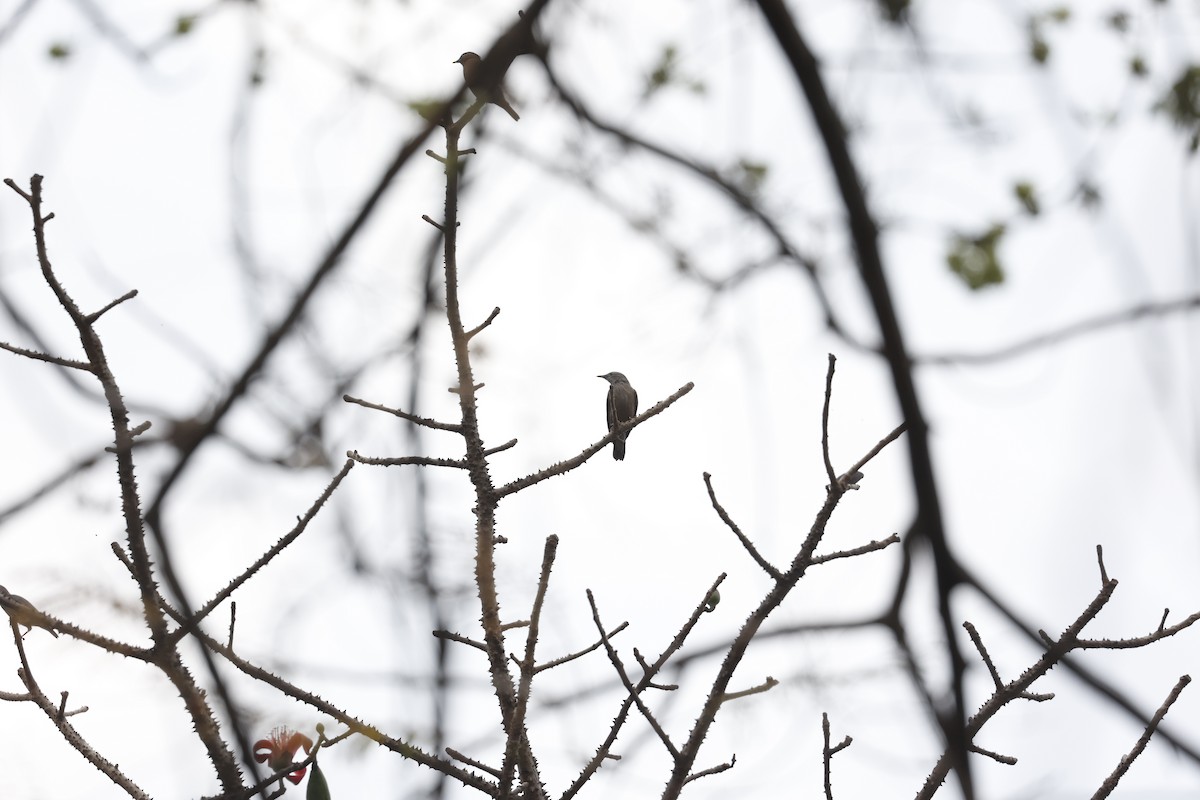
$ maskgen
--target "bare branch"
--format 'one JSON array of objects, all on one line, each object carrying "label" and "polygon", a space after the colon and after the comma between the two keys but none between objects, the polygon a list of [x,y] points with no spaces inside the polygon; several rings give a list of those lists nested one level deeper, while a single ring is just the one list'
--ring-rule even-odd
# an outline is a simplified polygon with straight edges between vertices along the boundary
[{"label": "bare branch", "polygon": [[500,308],[496,306],[484,321],[474,328],[466,332],[465,335],[468,339],[474,338],[477,334],[490,325],[500,312]]},{"label": "bare branch", "polygon": [[744,690],[724,693],[721,698],[722,703],[748,696],[756,694],[765,693],[779,684],[779,681],[768,675],[762,683]]},{"label": "bare branch", "polygon": [[488,456],[510,449],[515,446],[519,441],[515,438],[514,438],[496,447],[488,448],[483,451],[483,455]]},{"label": "bare branch", "polygon": [[[170,641],[177,642],[194,629],[196,625],[263,567],[297,539],[307,528],[309,524],[330,499],[335,491],[354,466],[355,461],[347,460],[340,471],[335,474],[321,494],[310,506],[294,527],[253,563],[232,580],[209,601],[197,610],[185,624],[171,634]],[[233,620],[231,616],[230,629],[230,642],[232,642],[232,632]]]},{"label": "bare branch", "polygon": [[[570,800],[578,793],[604,761],[610,757],[610,752],[633,706],[633,695],[627,694],[614,720],[604,741],[597,749],[595,754],[562,796],[560,800]],[[666,664],[682,646],[702,616],[705,602],[701,601],[693,611],[671,642],[637,684],[639,692],[649,687],[653,678]],[[722,572],[705,593],[705,599],[725,580],[726,574]],[[588,589],[589,601],[592,593]]]},{"label": "bare branch", "polygon": [[461,424],[453,423],[444,423],[434,420],[417,416],[401,410],[377,404],[346,394],[342,398],[345,402],[359,405],[363,407],[381,411],[431,429],[447,431],[461,434],[462,428]]},{"label": "bare branch", "polygon": [[59,357],[37,351],[19,347],[0,341],[0,349],[35,360],[90,373],[94,372],[90,364],[81,361]]},{"label": "bare branch", "polygon": [[964,621],[963,626],[967,631],[970,638],[988,669],[994,683],[996,689],[1002,688],[1003,682],[977,630],[973,624],[968,621]]},{"label": "bare branch", "polygon": [[111,781],[136,800],[150,800],[150,796],[120,771],[119,765],[102,757],[66,719],[72,714],[65,713],[66,693],[62,693],[60,703],[56,704],[41,690],[33,676],[15,621],[11,621],[19,656],[22,666],[18,671],[18,676],[29,692],[28,696],[24,698],[35,703],[56,727],[66,743],[72,747]]},{"label": "bare branch", "polygon": [[1076,322],[1056,330],[1034,336],[994,350],[978,353],[953,353],[913,356],[914,363],[933,365],[950,365],[954,364],[975,365],[992,364],[1022,356],[1040,349],[1051,347],[1094,332],[1147,318],[1159,318],[1200,308],[1200,296],[1191,296],[1168,301],[1149,302]]},{"label": "bare branch", "polygon": [[885,539],[877,541],[875,540],[855,548],[812,557],[810,564],[816,565],[839,559],[853,557],[881,550],[900,542],[899,534],[894,533]]},{"label": "bare branch", "polygon": [[1163,627],[1161,621],[1157,630],[1144,636],[1124,639],[1078,639],[1075,645],[1082,649],[1131,649],[1145,646],[1174,635],[1196,623],[1200,618],[1200,612],[1196,612],[1180,622],[1170,627]]},{"label": "bare branch", "polygon": [[831,487],[838,484],[837,477],[833,467],[829,450],[829,415],[832,393],[832,386],[836,361],[834,354],[830,353],[828,357],[828,364],[821,424],[822,430],[822,454],[827,475]]},{"label": "bare branch", "polygon": [[611,644],[600,617],[593,595],[589,589],[587,595],[592,611],[592,617],[613,667],[632,700],[672,757],[678,759],[679,751],[648,707],[641,701],[640,692],[646,688],[649,676],[644,676],[637,687],[631,681],[615,649]]},{"label": "bare branch", "polygon": [[137,296],[139,291],[133,289],[115,299],[97,311],[93,312],[85,317],[88,323],[94,323],[108,311],[122,303]]},{"label": "bare branch", "polygon": [[513,481],[500,487],[495,490],[496,499],[500,499],[508,495],[550,478],[563,474],[581,465],[613,441],[614,437],[624,431],[629,431],[646,420],[661,413],[693,389],[695,384],[689,382],[667,398],[628,421],[624,423],[620,423],[602,439],[586,448],[579,454],[569,459],[557,463],[546,469]]},{"label": "bare branch", "polygon": [[496,778],[500,778],[500,770],[491,767],[477,760],[471,758],[452,748],[447,747],[446,752],[453,758],[483,771],[491,775]]},{"label": "bare branch", "polygon": [[1101,800],[1108,797],[1115,789],[1119,781],[1129,769],[1135,759],[1142,753],[1167,712],[1191,680],[1190,675],[1183,675],[1179,680],[1166,699],[1156,712],[1132,750],[1122,758],[1118,765],[1093,796],[1091,800]]},{"label": "bare branch", "polygon": [[434,630],[433,635],[437,638],[464,644],[477,649],[483,652],[487,652],[486,646],[482,643],[459,634],[444,630]]},{"label": "bare branch", "polygon": [[[604,644],[603,639],[599,639],[594,643],[586,648],[537,666],[534,673],[554,668],[594,651]],[[628,627],[629,623],[626,621],[621,623],[612,630],[608,632],[607,636],[610,640]]]},{"label": "bare branch", "polygon": [[347,457],[357,462],[370,465],[385,466],[417,465],[446,467],[460,469],[468,469],[470,465],[463,459],[451,459],[416,456],[388,458],[363,456],[353,450],[347,452]]},{"label": "bare branch", "polygon": [[1015,757],[999,754],[981,747],[973,743],[968,748],[973,752],[982,755],[1002,764],[1011,766],[1015,765],[1019,762]]},{"label": "bare branch", "polygon": [[[1118,581],[1110,580],[1101,589],[1085,610],[1073,621],[1056,641],[1043,633],[1047,646],[1047,652],[1017,678],[998,689],[991,696],[967,722],[963,730],[964,746],[969,748],[979,730],[1007,703],[1024,695],[1032,684],[1062,660],[1063,656],[1075,646],[1080,632],[1090,623],[1111,598]],[[956,758],[953,752],[947,747],[916,796],[917,800],[929,800],[944,782]]]},{"label": "bare branch", "polygon": [[822,712],[822,729],[824,742],[823,751],[824,779],[824,787],[826,800],[833,800],[831,780],[831,764],[833,755],[850,746],[853,740],[848,734],[838,745],[831,747],[831,733],[828,713]]},{"label": "bare branch", "polygon": [[521,733],[524,729],[532,683],[535,672],[535,653],[539,633],[540,619],[559,540],[556,535],[551,534],[546,540],[544,547],[543,560],[528,626],[524,659],[519,662],[520,678],[518,686],[516,708],[513,721],[509,728],[500,783],[502,794],[510,790],[513,775],[512,771],[517,761],[517,749]]},{"label": "bare branch", "polygon": [[715,495],[715,491],[712,485],[710,473],[704,472],[703,477],[709,496],[710,501],[714,509],[739,540],[755,562],[775,580],[780,580],[782,573],[767,561],[757,550],[751,541],[743,533],[727,512],[717,500]]},{"label": "bare branch", "polygon": [[736,754],[731,757],[730,761],[689,775],[685,780],[685,784],[698,779],[721,773],[733,768],[736,764]]},{"label": "bare branch", "polygon": [[849,469],[847,470],[839,480],[846,481],[851,476],[858,472],[887,446],[894,441],[903,433],[907,430],[907,424],[903,423],[895,428],[868,451],[868,453],[864,456]]}]

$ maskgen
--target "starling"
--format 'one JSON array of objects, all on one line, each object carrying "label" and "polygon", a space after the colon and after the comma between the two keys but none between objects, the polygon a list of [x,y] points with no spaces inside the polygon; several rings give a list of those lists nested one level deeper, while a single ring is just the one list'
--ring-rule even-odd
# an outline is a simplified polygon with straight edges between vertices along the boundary
[{"label": "starling", "polygon": [[26,634],[35,626],[44,628],[57,639],[58,635],[33,604],[21,596],[10,594],[5,587],[0,586],[0,606],[17,625],[26,627]]},{"label": "starling", "polygon": [[[627,421],[636,416],[638,403],[637,394],[625,376],[619,372],[611,372],[607,374],[598,376],[608,381],[610,385],[607,397],[607,421],[609,432],[613,431],[618,423]],[[629,430],[621,432],[613,441],[613,459],[623,461],[625,454],[625,445]]]},{"label": "starling", "polygon": [[469,51],[463,53],[458,60],[454,62],[462,65],[465,82],[477,98],[483,99],[500,107],[504,110],[515,120],[520,120],[519,115],[512,107],[499,83],[492,87],[487,86],[480,73],[481,57],[475,53]]}]

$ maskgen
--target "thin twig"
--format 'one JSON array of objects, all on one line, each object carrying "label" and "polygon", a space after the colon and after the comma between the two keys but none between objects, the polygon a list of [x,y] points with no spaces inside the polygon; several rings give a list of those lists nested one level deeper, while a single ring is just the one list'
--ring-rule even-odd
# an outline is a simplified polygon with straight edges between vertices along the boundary
[{"label": "thin twig", "polygon": [[994,683],[996,689],[1002,688],[1003,682],[977,630],[973,624],[968,621],[964,621],[963,626],[967,631],[970,638],[988,669]]},{"label": "thin twig", "polygon": [[736,754],[731,757],[730,761],[689,775],[685,780],[685,784],[698,779],[721,773],[733,768],[736,764]]},{"label": "thin twig", "polygon": [[398,466],[409,465],[436,466],[460,469],[469,469],[469,465],[464,459],[452,459],[417,456],[399,457],[376,457],[362,456],[356,451],[347,451],[347,457],[359,463],[378,466]]},{"label": "thin twig", "polygon": [[511,786],[513,768],[516,762],[520,731],[524,730],[532,682],[535,672],[535,655],[539,632],[540,618],[559,541],[557,535],[551,534],[545,541],[541,570],[528,625],[524,658],[519,664],[520,672],[515,713],[506,744],[500,783],[502,793],[507,793]]},{"label": "thin twig", "polygon": [[491,324],[493,320],[497,317],[501,310],[497,305],[484,321],[474,328],[466,332],[465,334],[468,339],[471,339]]},{"label": "thin twig", "polygon": [[446,747],[446,752],[453,758],[483,771],[491,775],[496,778],[500,778],[501,774],[499,770],[480,761],[473,759],[450,747]]},{"label": "thin twig", "polygon": [[712,484],[710,473],[704,472],[703,477],[709,496],[711,504],[721,519],[726,524],[739,540],[754,561],[776,581],[780,580],[782,573],[772,565],[759,553],[754,545],[743,533],[717,499]]},{"label": "thin twig", "polygon": [[956,353],[917,355],[913,356],[914,363],[930,365],[978,365],[991,364],[1018,357],[1040,349],[1051,347],[1097,331],[1146,318],[1159,318],[1176,313],[1191,311],[1200,307],[1200,296],[1191,296],[1168,301],[1143,303],[1129,308],[1099,315],[1067,325],[1057,330],[1032,336],[1020,341],[985,352],[975,353]]},{"label": "thin twig", "polygon": [[138,294],[138,290],[132,289],[109,303],[97,311],[88,314],[85,318],[89,323],[94,323],[107,312],[126,301],[136,297]]},{"label": "thin twig", "polygon": [[344,402],[355,404],[363,407],[381,411],[431,429],[447,431],[457,433],[461,433],[462,428],[461,424],[453,423],[445,423],[422,417],[397,409],[374,403],[347,394],[342,397]]},{"label": "thin twig", "polygon": [[900,535],[895,533],[883,540],[873,541],[855,548],[848,549],[812,557],[810,563],[814,566],[839,559],[854,557],[884,549],[900,542]]},{"label": "thin twig", "polygon": [[672,757],[677,759],[679,755],[678,749],[650,710],[641,699],[640,694],[648,685],[647,675],[635,686],[629,677],[615,649],[611,644],[607,633],[599,616],[599,611],[590,589],[586,594],[592,610],[592,617],[613,667],[628,694]]},{"label": "thin twig", "polygon": [[1190,676],[1185,674],[1181,677],[1164,702],[1156,712],[1131,751],[1123,757],[1118,765],[1093,796],[1091,800],[1102,800],[1110,795],[1134,761],[1143,751],[1164,717],[1185,687],[1191,682]]},{"label": "thin twig", "polygon": [[903,433],[907,430],[907,423],[901,423],[878,442],[858,461],[848,469],[844,475],[849,476],[857,472],[883,450],[887,446],[894,441]]},{"label": "thin twig", "polygon": [[1015,757],[1003,755],[983,748],[976,744],[972,743],[968,748],[973,752],[984,756],[990,758],[998,763],[1010,766],[1016,765],[1018,761]]},{"label": "thin twig", "polygon": [[822,712],[822,729],[824,742],[823,751],[824,779],[824,788],[826,800],[833,800],[831,781],[831,764],[833,755],[850,746],[853,738],[848,735],[837,745],[831,747],[831,734],[830,725],[827,712]]},{"label": "thin twig", "polygon": [[94,372],[91,365],[85,362],[55,356],[37,351],[8,344],[0,341],[0,349],[35,360],[90,373]]},{"label": "thin twig", "polygon": [[829,448],[829,417],[832,393],[832,387],[836,361],[834,354],[830,353],[828,357],[828,364],[821,424],[822,430],[822,454],[831,492],[838,484],[837,479],[831,459]]},{"label": "thin twig", "polygon": [[[603,640],[598,640],[586,648],[567,655],[539,665],[535,669],[535,673],[553,668],[577,659],[582,656],[594,651],[603,645]],[[626,620],[607,633],[607,637],[611,639],[627,628],[629,623]]]}]

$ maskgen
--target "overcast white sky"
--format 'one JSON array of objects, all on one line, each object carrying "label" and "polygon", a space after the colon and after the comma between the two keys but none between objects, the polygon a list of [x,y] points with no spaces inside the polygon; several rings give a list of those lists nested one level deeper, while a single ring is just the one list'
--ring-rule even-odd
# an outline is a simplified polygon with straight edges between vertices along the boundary
[{"label": "overcast white sky", "polygon": [[[831,428],[835,465],[844,469],[900,421],[885,364],[826,331],[809,279],[792,266],[768,266],[719,295],[678,273],[669,254],[566,175],[585,172],[603,194],[639,215],[660,214],[660,233],[716,279],[773,253],[760,229],[687,174],[578,128],[529,58],[508,73],[519,124],[490,109],[466,138],[475,147],[462,204],[459,260],[467,325],[503,310],[476,346],[484,440],[521,442],[493,460],[498,483],[574,455],[604,433],[602,372],[625,371],[646,408],[692,380],[697,389],[632,435],[624,463],[601,457],[502,504],[501,590],[506,614],[526,616],[546,535],[562,537],[541,647],[553,655],[586,645],[594,634],[582,589],[592,588],[609,627],[630,619],[622,654],[660,652],[715,575],[727,571],[722,603],[693,636],[697,648],[732,636],[763,593],[766,581],[710,509],[700,473],[711,472],[723,505],[776,564],[791,559],[824,495],[819,423],[827,352],[839,356]],[[136,287],[140,296],[104,317],[105,346],[127,399],[156,423],[201,412],[237,373],[419,120],[403,102],[445,96],[459,87],[458,53],[485,49],[519,7],[513,3],[265,2],[197,8],[130,1],[103,12],[152,57],[141,62],[90,19],[86,3],[42,0],[6,29],[22,2],[0,0],[0,173],[25,187],[34,171],[46,177],[51,259],[85,310]],[[1197,294],[1196,168],[1183,134],[1150,110],[1199,49],[1195,4],[1135,2],[1124,35],[1105,22],[1116,6],[1079,1],[1069,23],[1043,22],[1052,53],[1044,69],[1029,66],[1027,20],[1042,4],[914,2],[914,33],[883,24],[871,3],[792,3],[851,131],[909,345],[917,355],[986,351],[1099,314]],[[1181,316],[1112,329],[997,364],[920,368],[949,540],[961,558],[1035,625],[1060,632],[1097,592],[1096,543],[1121,586],[1091,633],[1135,637],[1200,609],[1195,322]],[[745,159],[769,164],[762,197],[789,236],[816,261],[839,315],[860,341],[876,340],[823,152],[800,94],[751,5],[706,2],[560,2],[545,19],[555,66],[601,116],[721,168]],[[367,720],[421,743],[429,720],[418,678],[429,670],[429,624],[404,579],[413,570],[411,474],[359,465],[301,543],[246,587],[237,604],[242,648]],[[737,754],[737,768],[689,787],[691,797],[818,796],[821,711],[856,742],[834,760],[836,798],[911,796],[935,761],[938,744],[887,637],[873,630],[763,642],[737,673],[742,687],[776,676],[778,688],[723,710],[701,758],[709,766]],[[300,342],[284,348],[223,432],[264,453],[284,447],[287,426],[328,402],[331,372],[378,359],[350,393],[389,405],[404,405],[411,380],[403,337],[421,300],[422,258],[443,203],[439,165],[424,157],[410,163],[315,304]],[[193,601],[207,597],[293,525],[349,451],[402,456],[409,444],[394,421],[352,406],[335,410],[324,432],[334,466],[297,470],[255,466],[220,442],[201,454],[167,512]],[[0,582],[60,616],[136,642],[132,587],[108,547],[121,536],[113,469],[105,464],[0,525]],[[35,633],[26,640],[43,688],[90,708],[76,722],[95,745],[155,797],[196,797],[217,789],[175,695],[155,674],[80,644]],[[1061,670],[1038,685],[1054,702],[1007,709],[985,729],[982,745],[1019,758],[1017,767],[978,762],[982,798],[1090,796],[1141,731]],[[46,366],[5,355],[0,361],[0,510],[111,437],[104,414]],[[0,704],[0,796],[68,798],[119,796],[26,704]],[[825,551],[905,532],[914,509],[904,439],[879,456],[833,518]],[[814,569],[773,623],[860,617],[880,610],[894,583],[898,551]],[[78,342],[36,270],[27,208],[6,188],[0,198],[0,286],[59,354],[77,356]],[[531,722],[549,787],[559,794],[601,740],[619,695],[536,712]],[[460,474],[431,475],[431,512],[443,576],[463,591],[454,613],[459,631],[475,633],[469,486]],[[1198,631],[1146,650],[1087,654],[1084,660],[1152,712],[1200,656]],[[366,745],[345,744],[322,760],[336,796],[421,796],[431,773]],[[475,652],[456,654],[451,744],[488,759],[497,746],[494,700]],[[591,792],[624,797],[657,797],[666,776],[660,744],[633,725]],[[1004,284],[972,293],[945,266],[951,235],[1005,222]],[[1155,740],[1121,784],[1124,798],[1182,798],[1200,792],[1200,770]],[[955,612],[978,626],[1007,679],[1039,655],[976,597],[960,593]],[[443,324],[427,327],[422,414],[453,420],[452,356]],[[944,674],[929,574],[919,570],[906,610],[927,670]],[[318,717],[238,679],[255,734],[283,721],[311,730]],[[610,677],[600,656],[549,673],[534,693],[544,702]],[[705,84],[702,96],[675,86],[641,101],[643,82],[666,44],[678,46],[680,72]],[[663,717],[682,739],[715,660],[698,662]],[[1200,700],[1193,686],[1168,714],[1167,725],[1200,748]],[[151,493],[173,453],[146,449],[138,458],[141,486]],[[1011,190],[1018,180],[1035,183],[1044,213],[1025,217]],[[0,643],[0,691],[18,691],[15,650]],[[351,581],[348,528],[373,568],[369,578]],[[1103,193],[1098,209],[1082,209],[1074,190],[1085,177]],[[452,435],[425,435],[429,455],[458,455]],[[176,15],[204,11],[189,37],[170,38]],[[29,346],[28,336],[0,312],[0,341]],[[260,46],[264,84],[248,96],[243,90]],[[244,232],[255,271],[234,256],[234,224]],[[986,699],[987,673],[973,670],[973,705]],[[1151,67],[1144,81],[1128,76],[1134,53]],[[369,71],[379,85],[356,84],[348,67]],[[71,57],[54,63],[46,51],[61,42]]]}]

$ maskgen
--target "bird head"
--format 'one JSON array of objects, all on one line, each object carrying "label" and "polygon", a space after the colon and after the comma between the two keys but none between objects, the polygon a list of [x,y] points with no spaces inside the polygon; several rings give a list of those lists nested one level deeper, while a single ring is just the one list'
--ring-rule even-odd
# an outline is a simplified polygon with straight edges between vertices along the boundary
[{"label": "bird head", "polygon": [[462,65],[465,76],[474,74],[481,62],[481,58],[478,54],[468,51],[461,54],[459,58],[454,63]]}]

